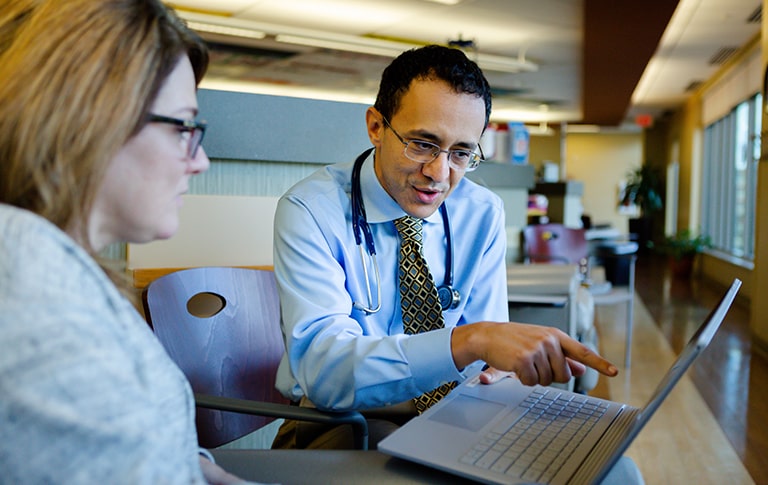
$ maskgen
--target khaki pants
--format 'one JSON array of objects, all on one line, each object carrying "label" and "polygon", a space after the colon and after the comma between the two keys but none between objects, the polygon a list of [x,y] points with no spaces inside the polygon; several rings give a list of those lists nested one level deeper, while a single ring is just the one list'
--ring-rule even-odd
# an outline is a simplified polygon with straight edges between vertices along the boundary
[{"label": "khaki pants", "polygon": [[[353,431],[351,425],[341,425],[337,426],[294,420],[286,420],[280,428],[272,444],[272,449],[354,449]],[[407,421],[418,414],[411,400],[407,402],[384,408],[380,408],[363,411],[362,413],[367,419],[369,431],[369,449],[373,450],[377,449],[378,442],[390,434]],[[306,407],[315,407],[308,399],[302,398],[300,405]]]}]

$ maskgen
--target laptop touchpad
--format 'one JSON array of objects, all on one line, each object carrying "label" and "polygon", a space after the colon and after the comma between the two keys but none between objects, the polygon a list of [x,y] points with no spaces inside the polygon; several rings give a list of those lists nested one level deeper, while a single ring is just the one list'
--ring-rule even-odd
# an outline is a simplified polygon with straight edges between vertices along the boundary
[{"label": "laptop touchpad", "polygon": [[477,431],[482,428],[501,411],[505,409],[505,406],[499,403],[468,396],[464,395],[459,395],[446,405],[433,414],[430,419],[446,424],[464,428],[471,431]]}]

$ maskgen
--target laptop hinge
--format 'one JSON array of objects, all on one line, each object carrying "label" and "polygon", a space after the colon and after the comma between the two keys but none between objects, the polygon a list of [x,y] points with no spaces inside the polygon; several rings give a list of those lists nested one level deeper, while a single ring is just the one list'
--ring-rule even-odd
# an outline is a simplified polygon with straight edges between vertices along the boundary
[{"label": "laptop hinge", "polygon": [[[632,423],[641,410],[628,406],[624,406],[619,412],[602,437],[573,475],[567,482],[569,484],[575,484],[594,483],[597,476],[602,471],[607,460],[611,458],[620,442],[626,434]],[[620,454],[616,459],[620,458]]]}]

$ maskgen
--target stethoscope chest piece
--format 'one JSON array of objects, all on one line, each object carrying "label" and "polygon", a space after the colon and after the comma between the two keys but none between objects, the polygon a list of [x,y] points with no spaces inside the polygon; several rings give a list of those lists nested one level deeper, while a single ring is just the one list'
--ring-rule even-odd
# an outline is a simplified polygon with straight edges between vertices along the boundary
[{"label": "stethoscope chest piece", "polygon": [[444,310],[452,309],[456,308],[459,304],[461,300],[460,292],[449,285],[442,285],[437,288],[438,293],[438,297],[440,301],[441,307]]}]

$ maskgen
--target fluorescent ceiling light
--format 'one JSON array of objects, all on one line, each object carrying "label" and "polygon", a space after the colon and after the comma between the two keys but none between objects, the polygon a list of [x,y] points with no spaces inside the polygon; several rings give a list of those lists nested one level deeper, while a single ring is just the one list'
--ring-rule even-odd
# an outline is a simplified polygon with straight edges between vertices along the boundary
[{"label": "fluorescent ceiling light", "polygon": [[346,92],[317,88],[254,82],[238,81],[206,77],[201,82],[200,87],[206,89],[268,95],[321,100],[372,105],[375,100],[375,94],[365,94]]},{"label": "fluorescent ceiling light", "polygon": [[[326,38],[320,35],[316,36],[290,35],[278,34],[275,39],[279,42],[315,47],[365,53],[391,57],[395,57],[404,51],[421,46],[413,44],[351,36],[341,36],[337,34],[329,34]],[[524,71],[532,72],[538,70],[538,66],[534,63],[521,58],[510,58],[494,55],[478,53],[474,56],[470,52],[469,57],[474,57],[479,66],[485,70],[514,73]]]},{"label": "fluorescent ceiling light", "polygon": [[482,69],[513,73],[524,71],[529,72],[534,72],[538,70],[538,65],[521,57],[514,58],[478,53],[475,60]]},{"label": "fluorescent ceiling light", "polygon": [[425,0],[425,1],[447,5],[455,5],[459,4],[463,0]]},{"label": "fluorescent ceiling light", "polygon": [[265,33],[260,31],[244,28],[227,26],[209,23],[193,21],[188,21],[187,23],[188,27],[194,30],[205,32],[232,36],[255,39],[262,39],[267,36]]},{"label": "fluorescent ceiling light", "polygon": [[[216,18],[192,12],[180,12],[192,29],[200,31],[253,39],[261,39],[273,34],[278,42],[376,55],[394,57],[407,50],[422,46],[417,44],[380,39],[295,28],[284,26],[243,21],[238,19]],[[531,72],[538,70],[538,65],[525,59],[523,55],[511,57],[471,52],[467,54],[475,60],[482,69],[491,71],[513,73],[524,71]]]},{"label": "fluorescent ceiling light", "polygon": [[276,41],[286,43],[345,51],[349,51],[389,57],[394,57],[404,51],[414,47],[414,45],[389,43],[361,43],[353,41],[339,40],[291,35],[278,34],[275,38]]}]

